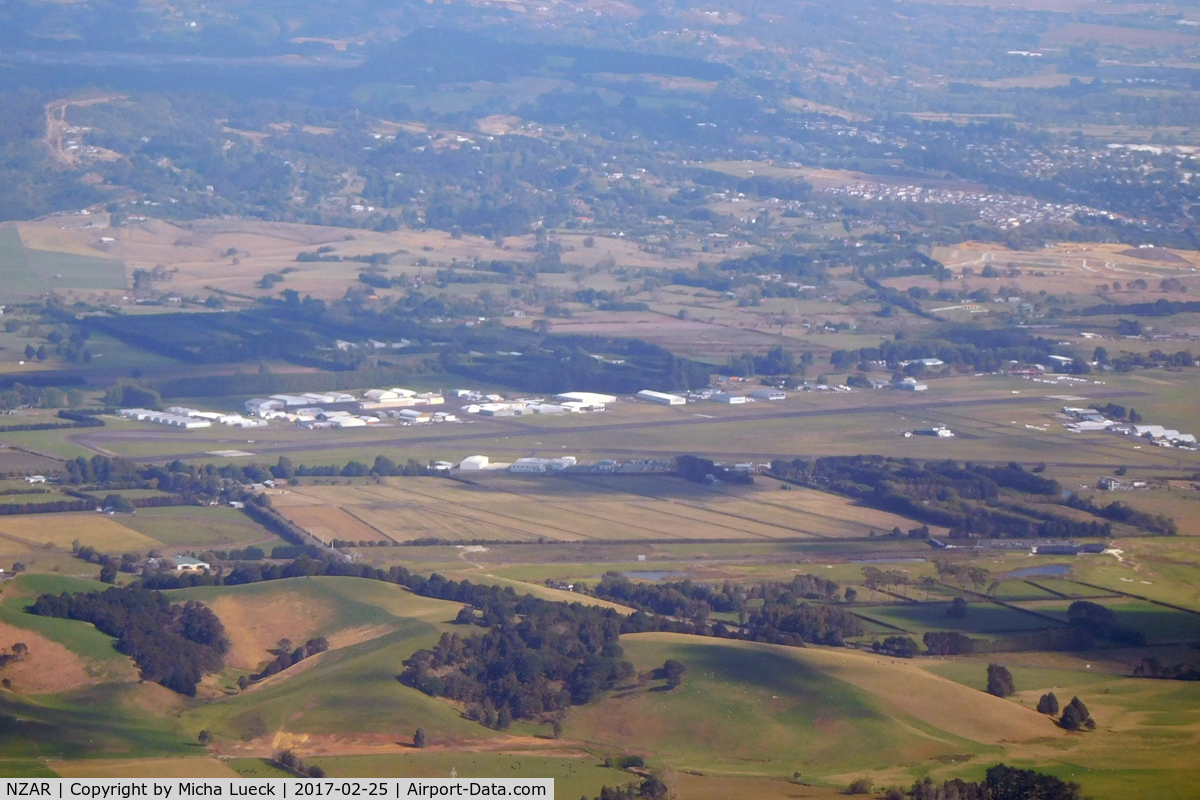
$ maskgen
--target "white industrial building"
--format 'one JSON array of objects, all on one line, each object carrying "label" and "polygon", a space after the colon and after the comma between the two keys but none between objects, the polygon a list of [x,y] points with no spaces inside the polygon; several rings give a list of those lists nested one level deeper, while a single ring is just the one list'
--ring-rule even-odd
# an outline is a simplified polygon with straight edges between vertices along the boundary
[{"label": "white industrial building", "polygon": [[526,473],[545,473],[551,471],[558,471],[577,464],[577,458],[570,456],[564,456],[550,459],[529,457],[516,459],[508,468],[509,472]]},{"label": "white industrial building", "polygon": [[750,396],[758,400],[775,401],[785,400],[787,396],[785,392],[781,390],[768,387],[755,388],[750,392]]},{"label": "white industrial building", "polygon": [[1193,434],[1182,433],[1174,429],[1167,429],[1160,425],[1135,424],[1131,423],[1119,423],[1111,425],[1111,431],[1139,437],[1148,438],[1156,442],[1161,442],[1173,444],[1195,444],[1197,440]]},{"label": "white industrial building", "polygon": [[247,413],[263,416],[265,412],[282,410],[285,406],[283,402],[278,400],[267,398],[260,398],[256,397],[245,402],[244,407]]},{"label": "white industrial building", "polygon": [[687,402],[686,398],[681,396],[646,389],[638,392],[636,396],[639,399],[664,405],[683,405]]},{"label": "white industrial building", "polygon": [[906,378],[896,385],[898,389],[909,391],[926,391],[929,387],[925,384],[919,382],[912,378]]},{"label": "white industrial building", "polygon": [[712,395],[711,399],[715,402],[726,404],[745,404],[747,401],[747,396],[721,392]]},{"label": "white industrial building", "polygon": [[483,470],[488,468],[489,464],[489,457],[482,455],[474,455],[463,459],[459,463],[457,468],[461,470]]},{"label": "white industrial building", "polygon": [[155,423],[188,430],[211,427],[212,421],[139,408],[122,409],[117,413],[122,418]]},{"label": "white industrial building", "polygon": [[562,402],[569,402],[578,403],[592,407],[596,410],[604,410],[605,406],[617,402],[617,397],[609,395],[589,392],[567,392],[555,396],[555,399]]}]

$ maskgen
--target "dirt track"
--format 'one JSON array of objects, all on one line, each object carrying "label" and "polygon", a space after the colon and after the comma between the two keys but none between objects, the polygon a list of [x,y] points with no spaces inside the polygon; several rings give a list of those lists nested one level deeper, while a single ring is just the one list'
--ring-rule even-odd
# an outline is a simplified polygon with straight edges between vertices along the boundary
[{"label": "dirt track", "polygon": [[127,95],[106,94],[83,98],[58,100],[48,103],[45,108],[46,120],[46,132],[43,141],[55,160],[66,166],[77,166],[78,158],[67,151],[63,143],[63,130],[67,125],[65,118],[67,108],[72,105],[85,106],[109,102],[118,99],[123,99]]}]

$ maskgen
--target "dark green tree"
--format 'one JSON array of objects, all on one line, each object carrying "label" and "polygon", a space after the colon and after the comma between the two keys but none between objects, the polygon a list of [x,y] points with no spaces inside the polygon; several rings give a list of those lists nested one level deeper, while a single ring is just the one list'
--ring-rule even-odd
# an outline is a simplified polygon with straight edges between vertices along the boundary
[{"label": "dark green tree", "polygon": [[422,728],[418,728],[415,732],[413,739],[413,745],[417,748],[424,748],[427,744],[427,736],[425,730]]},{"label": "dark green tree", "polygon": [[1037,708],[1038,713],[1046,714],[1053,716],[1058,714],[1060,709],[1058,700],[1053,693],[1047,693],[1040,698]]},{"label": "dark green tree", "polygon": [[950,606],[946,611],[946,616],[955,619],[960,619],[965,618],[968,614],[968,606],[964,598],[960,596],[954,598]]},{"label": "dark green tree", "polygon": [[1077,731],[1081,729],[1093,729],[1095,724],[1083,702],[1076,695],[1063,711],[1060,720],[1060,725],[1067,730]]},{"label": "dark green tree", "polygon": [[992,663],[988,665],[987,678],[987,691],[994,696],[1004,698],[1016,692],[1012,674],[1003,665]]}]

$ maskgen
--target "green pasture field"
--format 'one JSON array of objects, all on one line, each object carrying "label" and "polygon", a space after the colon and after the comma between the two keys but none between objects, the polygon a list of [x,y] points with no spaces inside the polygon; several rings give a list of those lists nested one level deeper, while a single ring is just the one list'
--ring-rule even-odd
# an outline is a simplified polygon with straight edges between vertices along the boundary
[{"label": "green pasture field", "polygon": [[939,630],[951,630],[967,633],[994,633],[1014,631],[1040,630],[1055,626],[1052,622],[995,604],[969,602],[967,617],[955,619],[945,615],[951,604],[945,603],[896,604],[872,608],[866,613],[871,617],[916,633]]},{"label": "green pasture field", "polygon": [[657,754],[657,761],[710,774],[785,775],[792,771],[834,773],[869,763],[876,770],[918,757],[931,758],[950,753],[980,752],[979,745],[909,717],[855,686],[837,679],[785,649],[750,647],[685,637],[662,640],[640,636],[622,638],[627,655],[640,670],[661,664],[666,658],[677,658],[689,667],[682,687],[672,692],[640,691],[617,695],[601,706],[573,710],[564,735]]},{"label": "green pasture field", "polygon": [[6,693],[0,697],[0,713],[10,721],[0,728],[0,752],[7,758],[135,758],[139,757],[197,755],[193,737],[180,736],[177,722],[142,709],[135,699],[139,689],[136,684],[101,684],[65,693],[29,699]]},{"label": "green pasture field", "polygon": [[221,549],[252,543],[262,547],[269,554],[271,548],[286,543],[235,509],[222,507],[175,506],[169,507],[139,509],[136,514],[123,517],[122,524],[167,545],[189,547],[211,547]]},{"label": "green pasture field", "polygon": [[[1200,642],[1200,613],[1188,613],[1139,600],[1122,598],[1106,599],[1090,600],[1112,610],[1116,616],[1117,624],[1145,633],[1150,644],[1159,644],[1181,642]],[[1016,604],[1066,621],[1069,601],[1055,601],[1053,602],[1021,603]]]},{"label": "green pasture field", "polygon": [[126,289],[125,266],[121,260],[26,248],[25,253],[30,267],[37,273],[48,288],[95,289]]},{"label": "green pasture field", "polygon": [[39,294],[46,291],[46,285],[28,261],[17,227],[0,228],[0,280],[5,288],[6,299]]},{"label": "green pasture field", "polygon": [[66,253],[31,249],[24,247],[17,227],[0,229],[0,276],[3,286],[3,295],[7,300],[42,294],[51,289],[123,289],[126,285],[124,264],[119,260],[85,256]]}]

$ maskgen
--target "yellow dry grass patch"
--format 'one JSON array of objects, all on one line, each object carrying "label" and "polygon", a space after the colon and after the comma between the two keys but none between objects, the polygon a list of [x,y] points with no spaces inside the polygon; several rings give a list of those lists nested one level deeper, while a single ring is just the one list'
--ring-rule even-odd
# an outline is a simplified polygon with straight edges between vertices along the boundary
[{"label": "yellow dry grass patch", "polygon": [[94,236],[91,242],[81,239],[77,231],[61,229],[57,227],[48,227],[44,225],[22,223],[17,226],[23,244],[27,249],[67,253],[96,258],[112,258],[107,250],[99,245],[98,238]]},{"label": "yellow dry grass patch", "polygon": [[85,546],[91,546],[103,552],[143,551],[162,546],[159,542],[121,524],[111,517],[84,512],[80,513],[45,514],[0,518],[0,535],[35,547],[47,544],[63,549],[70,549],[75,539]]},{"label": "yellow dry grass patch", "polygon": [[236,778],[242,777],[223,762],[214,758],[160,758],[150,759],[48,761],[47,766],[63,778]]},{"label": "yellow dry grass patch", "polygon": [[91,680],[81,659],[61,644],[35,632],[0,622],[0,648],[10,650],[15,643],[23,643],[30,649],[26,660],[11,663],[0,671],[0,677],[11,681],[13,691],[22,694],[50,694],[69,690],[88,684]]},{"label": "yellow dry grass patch", "polygon": [[250,670],[257,669],[262,662],[271,658],[268,650],[275,647],[280,639],[287,638],[297,644],[302,643],[329,624],[334,615],[327,605],[302,592],[288,591],[268,594],[223,596],[208,603],[221,620],[232,643],[225,662],[231,667]]}]

